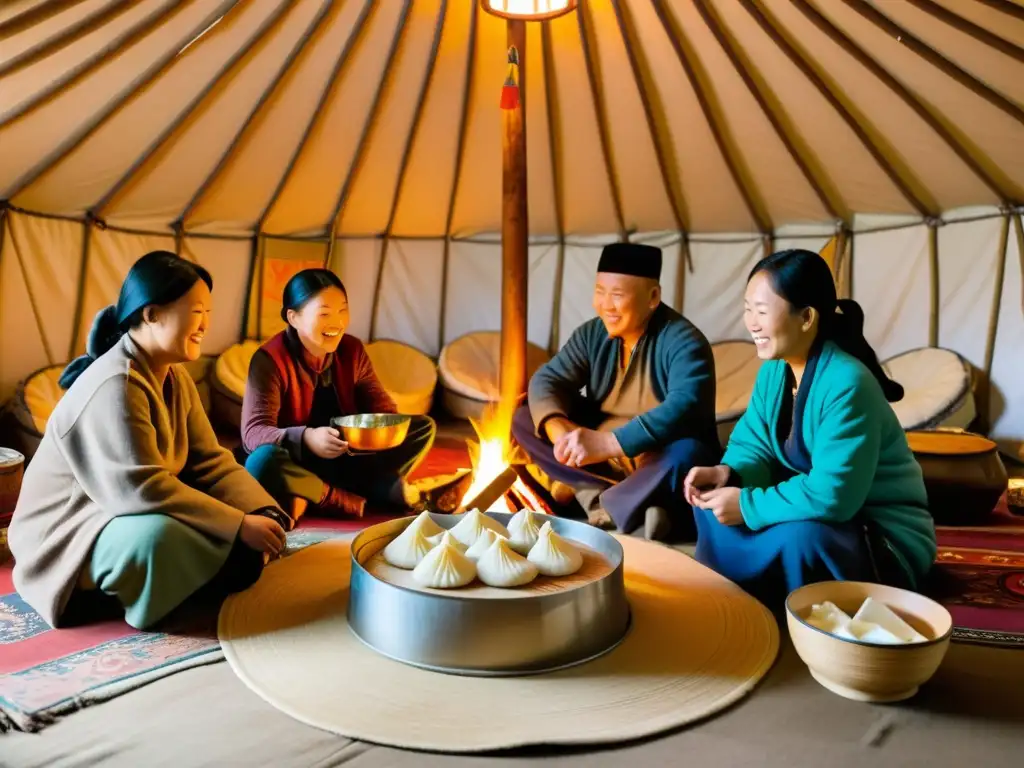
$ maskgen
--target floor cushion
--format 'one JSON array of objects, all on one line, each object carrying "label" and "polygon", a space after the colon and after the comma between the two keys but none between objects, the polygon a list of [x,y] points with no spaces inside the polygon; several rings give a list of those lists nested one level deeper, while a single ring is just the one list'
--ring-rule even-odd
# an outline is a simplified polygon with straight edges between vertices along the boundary
[{"label": "floor cushion", "polygon": [[927,347],[911,350],[889,358],[881,364],[889,376],[903,386],[905,393],[902,400],[891,404],[905,430],[933,429],[940,426],[966,428],[972,423],[977,414],[972,381],[972,366],[960,355],[948,349]]},{"label": "floor cushion", "polygon": [[[449,413],[460,419],[479,418],[488,404],[498,402],[500,398],[499,371],[500,365],[500,333],[495,331],[469,333],[454,340],[442,348],[438,364],[439,378],[442,388],[444,406]],[[529,377],[551,357],[545,350],[531,343],[527,350],[527,376]]]},{"label": "floor cushion", "polygon": [[255,353],[262,346],[260,341],[247,340],[229,347],[217,357],[210,380],[211,408],[211,418],[219,426],[237,431],[240,429],[242,404],[251,360]]},{"label": "floor cushion", "polygon": [[378,379],[397,404],[399,414],[424,415],[431,409],[438,378],[436,365],[426,354],[404,343],[388,340],[379,340],[366,345],[366,350]]}]

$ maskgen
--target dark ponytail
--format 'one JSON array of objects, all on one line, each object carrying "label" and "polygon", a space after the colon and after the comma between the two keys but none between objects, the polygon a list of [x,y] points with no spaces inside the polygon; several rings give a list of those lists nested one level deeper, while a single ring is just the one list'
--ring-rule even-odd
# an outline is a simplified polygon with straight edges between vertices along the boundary
[{"label": "dark ponytail", "polygon": [[347,292],[343,283],[337,275],[328,269],[320,268],[312,268],[298,272],[287,282],[283,290],[281,316],[282,320],[288,322],[287,313],[290,309],[299,313],[305,305],[324,290],[331,287],[337,288],[347,297]]},{"label": "dark ponytail", "polygon": [[61,374],[59,385],[66,391],[95,360],[115,346],[126,332],[141,325],[145,308],[153,305],[160,306],[170,304],[184,296],[198,280],[202,280],[212,291],[213,282],[208,270],[166,251],[153,251],[143,256],[131,267],[121,287],[117,303],[104,308],[95,316],[87,341],[85,354],[72,361]]},{"label": "dark ponytail", "polygon": [[804,249],[791,249],[774,253],[759,261],[748,276],[748,282],[756,273],[765,271],[775,292],[793,306],[794,312],[813,307],[819,314],[819,339],[832,341],[867,367],[879,383],[887,400],[892,403],[901,400],[904,394],[903,387],[885,374],[873,349],[864,336],[864,313],[859,304],[851,299],[838,299],[834,281],[829,266],[819,254]]}]

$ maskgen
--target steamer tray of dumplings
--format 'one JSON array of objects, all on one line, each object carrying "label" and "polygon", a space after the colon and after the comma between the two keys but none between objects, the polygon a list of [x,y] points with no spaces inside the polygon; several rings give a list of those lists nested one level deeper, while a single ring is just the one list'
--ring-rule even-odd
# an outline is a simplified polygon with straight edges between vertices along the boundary
[{"label": "steamer tray of dumplings", "polygon": [[526,510],[513,514],[472,511],[459,515],[428,513],[387,521],[364,530],[353,540],[348,622],[351,632],[376,652],[403,663],[440,672],[476,676],[514,676],[543,673],[580,664],[605,654],[621,642],[630,627],[630,612],[624,585],[623,548],[610,534],[584,523]]}]

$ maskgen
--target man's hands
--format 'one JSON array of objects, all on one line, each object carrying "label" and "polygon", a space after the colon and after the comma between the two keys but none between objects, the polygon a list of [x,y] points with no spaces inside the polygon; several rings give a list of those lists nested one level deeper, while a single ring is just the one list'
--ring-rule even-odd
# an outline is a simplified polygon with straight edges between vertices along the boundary
[{"label": "man's hands", "polygon": [[552,418],[545,426],[548,437],[554,447],[554,455],[557,461],[566,466],[582,467],[622,456],[622,450],[613,432],[602,432],[581,427],[564,418]]},{"label": "man's hands", "polygon": [[568,433],[579,428],[578,425],[563,417],[552,417],[546,421],[543,425],[549,440],[555,446],[563,436]]},{"label": "man's hands", "polygon": [[348,452],[348,443],[342,439],[339,431],[331,427],[320,427],[313,429],[308,428],[303,431],[302,438],[303,445],[315,455],[321,458],[329,459],[336,458]]}]

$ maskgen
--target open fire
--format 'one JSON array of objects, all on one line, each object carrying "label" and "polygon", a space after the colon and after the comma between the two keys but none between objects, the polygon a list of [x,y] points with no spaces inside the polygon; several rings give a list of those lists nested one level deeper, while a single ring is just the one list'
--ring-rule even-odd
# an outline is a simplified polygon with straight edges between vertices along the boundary
[{"label": "open fire", "polygon": [[[470,420],[479,442],[468,442],[472,471],[472,482],[460,501],[460,508],[465,509],[479,497],[510,467],[511,439],[511,420],[509,410],[498,405],[485,411],[480,421]],[[484,511],[504,511],[500,494]]]},{"label": "open fire", "polygon": [[470,420],[479,441],[467,441],[471,463],[471,482],[461,497],[457,511],[466,511],[474,507],[486,512],[515,512],[524,507],[539,511],[550,512],[547,505],[528,480],[525,457],[513,443],[511,437],[511,428],[513,408],[499,404],[487,408],[479,421]]},{"label": "open fire", "polygon": [[476,508],[484,512],[515,512],[524,508],[552,514],[552,510],[544,495],[544,484],[530,470],[526,456],[511,438],[511,410],[496,406],[486,409],[479,420],[470,420],[478,439],[466,441],[471,464],[450,476],[430,478],[420,482],[429,509],[448,514],[457,514]]}]

